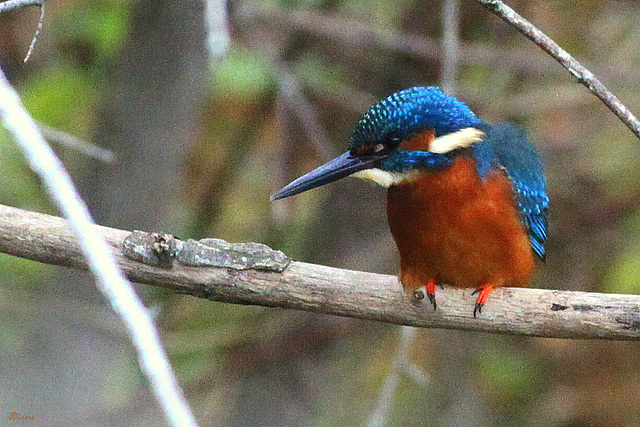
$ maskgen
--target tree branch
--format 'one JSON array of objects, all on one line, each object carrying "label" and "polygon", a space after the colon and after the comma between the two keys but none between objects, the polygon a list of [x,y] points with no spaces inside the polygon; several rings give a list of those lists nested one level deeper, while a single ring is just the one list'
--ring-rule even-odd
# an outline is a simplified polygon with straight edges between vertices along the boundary
[{"label": "tree branch", "polygon": [[33,37],[27,52],[23,61],[25,64],[29,60],[34,50],[40,34],[42,30],[44,21],[45,11],[45,5],[44,0],[40,6],[40,15],[36,29]]},{"label": "tree branch", "polygon": [[[369,23],[305,9],[285,9],[269,5],[269,7],[243,7],[239,9],[238,19],[243,19],[249,24],[254,25],[258,24],[285,29],[289,31],[300,31],[313,37],[325,38],[339,42],[346,46],[359,46],[363,48],[377,46],[389,50],[402,53],[426,60],[443,59],[445,53],[439,41],[422,35],[401,33],[378,27]],[[467,42],[459,44],[459,59],[461,63],[494,67],[498,62],[501,68],[522,72],[552,76],[559,75],[565,71],[549,62],[537,60],[529,53],[502,45],[497,48],[481,43]],[[599,74],[613,78],[636,81],[640,77],[639,70],[620,64],[597,64]]]},{"label": "tree branch", "polygon": [[31,6],[44,6],[44,0],[7,0],[0,3],[0,13],[11,11],[17,9],[24,7]]},{"label": "tree branch", "polygon": [[37,122],[38,128],[47,141],[59,143],[59,144],[78,151],[88,156],[106,163],[114,164],[117,160],[115,154],[110,150],[103,148],[62,131],[51,127],[43,123]]},{"label": "tree branch", "polygon": [[[438,311],[434,312],[425,300],[415,300],[405,294],[393,276],[345,270],[300,262],[292,261],[283,272],[188,266],[174,261],[170,267],[158,267],[129,259],[122,254],[123,243],[130,233],[124,230],[98,227],[114,251],[119,265],[132,281],[167,288],[185,294],[222,302],[286,308],[422,327],[455,329],[546,337],[633,340],[640,340],[640,296],[533,289],[503,288],[494,291],[481,316],[473,319],[472,310],[475,300],[470,291],[448,288],[438,291]],[[0,205],[0,252],[50,264],[86,269],[86,261],[67,221],[60,218]]]},{"label": "tree branch", "polygon": [[605,86],[594,75],[554,41],[500,0],[476,0],[493,13],[514,27],[555,59],[595,95],[640,139],[640,122]]},{"label": "tree branch", "polygon": [[69,221],[70,236],[76,236],[79,242],[77,251],[86,261],[95,278],[98,289],[106,296],[115,312],[119,315],[127,328],[133,345],[137,352],[141,370],[149,380],[153,391],[168,420],[172,425],[189,426],[197,425],[162,347],[157,329],[147,311],[122,273],[117,267],[115,258],[104,240],[98,235],[88,209],[75,189],[70,176],[38,130],[37,126],[24,107],[18,94],[9,83],[0,68],[0,117],[6,129],[13,134],[15,141],[25,154],[26,159],[33,171],[39,175],[46,191]]}]

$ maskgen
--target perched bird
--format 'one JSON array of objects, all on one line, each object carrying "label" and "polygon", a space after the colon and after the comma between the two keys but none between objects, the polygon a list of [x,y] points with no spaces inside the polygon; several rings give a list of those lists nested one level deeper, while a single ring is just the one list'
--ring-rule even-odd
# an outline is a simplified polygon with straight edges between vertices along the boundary
[{"label": "perched bird", "polygon": [[414,87],[396,93],[374,105],[359,122],[349,141],[349,151],[290,183],[272,196],[272,200],[288,197],[350,175],[372,180],[388,189],[387,202],[388,222],[400,254],[400,280],[407,292],[414,292],[424,287],[433,306],[437,308],[435,296],[436,286],[445,284],[460,288],[474,288],[479,294],[473,313],[474,317],[480,313],[491,291],[501,286],[525,286],[534,274],[534,255],[544,260],[547,231],[547,213],[549,201],[546,191],[546,181],[540,157],[521,129],[511,125],[490,125],[481,120],[462,102],[444,94],[437,87]]}]

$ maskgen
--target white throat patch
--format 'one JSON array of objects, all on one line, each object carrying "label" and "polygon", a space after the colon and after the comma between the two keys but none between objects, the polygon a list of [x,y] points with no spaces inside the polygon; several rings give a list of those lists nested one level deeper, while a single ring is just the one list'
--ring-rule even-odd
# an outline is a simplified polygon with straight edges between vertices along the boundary
[{"label": "white throat patch", "polygon": [[360,171],[350,175],[357,178],[370,180],[378,184],[383,187],[387,188],[393,185],[410,179],[418,173],[418,171],[413,171],[402,173],[384,171],[377,168],[373,168]]}]

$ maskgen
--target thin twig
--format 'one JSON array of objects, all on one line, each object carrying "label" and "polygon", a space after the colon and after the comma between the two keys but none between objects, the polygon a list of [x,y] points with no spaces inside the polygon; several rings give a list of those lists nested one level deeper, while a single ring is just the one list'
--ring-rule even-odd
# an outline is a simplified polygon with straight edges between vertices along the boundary
[{"label": "thin twig", "polygon": [[423,369],[415,363],[407,359],[406,363],[401,366],[401,371],[410,379],[419,386],[424,389],[429,386],[430,382],[429,376],[425,373]]},{"label": "thin twig", "polygon": [[322,123],[317,111],[304,95],[303,91],[297,78],[288,68],[284,62],[277,60],[273,60],[274,65],[280,90],[286,100],[291,112],[298,118],[307,136],[314,146],[323,161],[327,161],[336,156],[332,148],[331,138]]},{"label": "thin twig", "polygon": [[88,142],[67,133],[51,127],[40,122],[36,122],[40,131],[46,139],[51,142],[55,142],[83,153],[88,156],[106,163],[113,163],[117,160],[115,154],[111,151]]},{"label": "thin twig", "polygon": [[584,85],[606,105],[636,136],[640,139],[640,122],[595,76],[555,42],[500,0],[476,0],[493,13],[503,19],[536,44],[555,59],[571,73],[578,81]]},{"label": "thin twig", "polygon": [[[308,9],[287,9],[275,7],[271,4],[267,7],[242,7],[238,17],[245,19],[248,25],[260,24],[291,31],[299,31],[316,38],[334,40],[344,45],[365,48],[374,46],[424,59],[430,61],[444,57],[440,44],[437,40],[421,35],[391,31],[369,23],[318,12]],[[517,49],[504,46],[495,47],[482,43],[465,42],[459,45],[459,58],[462,63],[494,67],[498,63],[505,69],[532,74],[550,76],[559,75],[565,71],[550,62],[537,60],[530,53]],[[612,65],[599,63],[593,67],[597,69],[599,74],[612,78],[634,81],[640,79],[640,70],[619,64]]]},{"label": "thin twig", "polygon": [[442,21],[443,27],[442,32],[443,58],[443,62],[440,85],[444,93],[455,97],[457,72],[459,60],[459,0],[445,0],[443,6],[443,17]]},{"label": "thin twig", "polygon": [[[397,346],[393,364],[384,381],[379,394],[376,405],[367,423],[367,427],[381,427],[387,424],[387,417],[393,401],[401,373],[407,373],[416,374],[415,378],[422,378],[421,386],[425,384],[424,376],[416,375],[417,367],[409,360],[409,350],[416,337],[416,329],[405,326],[400,329],[400,337]],[[451,96],[455,96],[458,64],[459,34],[459,0],[445,0],[442,11],[442,40],[443,60],[440,84],[443,91]],[[413,381],[414,375],[408,377]]]},{"label": "thin twig", "polygon": [[184,398],[165,353],[161,345],[158,332],[146,310],[117,265],[114,257],[93,223],[87,208],[75,189],[69,175],[39,132],[36,124],[24,108],[18,94],[11,86],[0,69],[0,112],[4,125],[12,134],[24,152],[33,170],[39,174],[49,194],[67,218],[82,249],[80,253],[86,258],[89,267],[95,277],[99,288],[109,300],[114,310],[120,315],[130,334],[132,342],[138,353],[139,362],[143,371],[147,376],[158,400],[171,424],[177,426],[195,426],[196,422]]},{"label": "thin twig", "polygon": [[326,162],[335,156],[330,137],[322,123],[316,108],[308,101],[296,76],[289,68],[288,64],[280,58],[279,52],[272,46],[265,46],[264,41],[265,37],[263,32],[255,32],[255,27],[248,18],[251,13],[247,11],[253,9],[253,5],[243,5],[234,17],[237,21],[247,32],[251,31],[249,40],[256,51],[262,55],[265,60],[272,64],[276,74],[280,94],[291,112],[296,116],[310,141],[316,149],[321,159]]},{"label": "thin twig", "polygon": [[40,15],[38,23],[36,29],[35,33],[28,49],[28,51],[23,61],[25,64],[29,59],[33,52],[40,33],[43,27],[44,18],[45,14],[45,5],[44,0],[40,6]]},{"label": "thin twig", "polygon": [[219,60],[223,58],[228,51],[230,43],[229,26],[227,12],[227,4],[226,0],[206,0],[205,5],[205,25],[207,32],[207,37],[206,44],[212,59]]},{"label": "thin twig", "polygon": [[416,336],[416,329],[408,326],[404,326],[400,328],[400,336],[396,351],[390,371],[385,378],[378,397],[376,405],[367,423],[367,427],[381,427],[385,425],[388,412],[391,407],[396,390],[400,379],[400,375],[404,366],[408,364],[408,356],[410,348]]},{"label": "thin twig", "polygon": [[0,3],[0,13],[6,12],[10,11],[29,6],[43,6],[45,0],[8,0]]}]

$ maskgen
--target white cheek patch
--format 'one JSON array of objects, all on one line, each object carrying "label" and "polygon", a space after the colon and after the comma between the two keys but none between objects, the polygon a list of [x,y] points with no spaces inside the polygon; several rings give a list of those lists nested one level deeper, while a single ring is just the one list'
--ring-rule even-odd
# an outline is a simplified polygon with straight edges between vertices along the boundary
[{"label": "white cheek patch", "polygon": [[412,171],[404,173],[397,173],[385,171],[375,168],[355,172],[352,176],[357,178],[370,180],[386,188],[404,181],[412,179],[419,171]]},{"label": "white cheek patch", "polygon": [[440,154],[444,154],[459,148],[465,148],[482,141],[485,133],[473,127],[469,127],[437,138],[432,141],[429,146],[429,152]]}]

